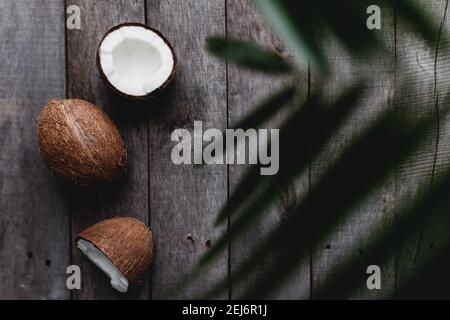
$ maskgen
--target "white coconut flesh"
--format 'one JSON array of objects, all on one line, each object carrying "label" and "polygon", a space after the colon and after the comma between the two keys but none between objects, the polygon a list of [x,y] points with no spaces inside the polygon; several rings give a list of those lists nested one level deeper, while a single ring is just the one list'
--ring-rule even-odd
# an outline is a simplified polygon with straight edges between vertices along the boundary
[{"label": "white coconut flesh", "polygon": [[105,37],[100,45],[99,50],[100,66],[109,83],[122,93],[133,96],[145,96],[162,86],[170,76],[174,67],[174,60],[171,48],[156,32],[140,26],[123,26],[108,33]]},{"label": "white coconut flesh", "polygon": [[123,293],[127,292],[129,283],[126,278],[112,262],[109,258],[90,242],[84,239],[80,239],[76,242],[78,247],[89,260],[90,260],[108,276],[111,280],[110,282],[112,287],[119,291]]}]

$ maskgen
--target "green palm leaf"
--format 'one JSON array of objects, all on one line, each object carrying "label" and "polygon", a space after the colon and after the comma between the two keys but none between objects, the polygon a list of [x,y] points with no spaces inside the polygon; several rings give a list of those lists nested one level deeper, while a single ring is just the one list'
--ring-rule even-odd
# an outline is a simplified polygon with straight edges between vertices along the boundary
[{"label": "green palm leaf", "polygon": [[[300,204],[289,212],[281,225],[275,228],[264,238],[251,255],[236,266],[227,279],[222,279],[204,294],[209,298],[227,289],[229,283],[235,284],[244,279],[251,273],[256,262],[265,257],[269,258],[262,273],[242,297],[265,297],[288,277],[310,252],[310,248],[332,232],[338,220],[349,214],[354,207],[368,196],[413,151],[419,148],[426,132],[435,127],[435,119],[427,116],[417,122],[398,126],[395,109],[391,108],[369,127],[357,142],[347,148],[343,154],[322,177]],[[280,129],[280,170],[276,176],[260,176],[258,166],[251,167],[237,186],[217,218],[216,225],[230,221],[228,230],[201,259],[196,267],[182,283],[186,284],[195,279],[221,254],[227,252],[228,244],[251,229],[252,224],[262,218],[267,209],[285,190],[293,185],[295,178],[302,174],[332,135],[354,109],[361,94],[361,87],[357,86],[346,92],[334,102],[326,103],[322,100],[320,92],[311,96],[309,100],[293,112]],[[375,32],[367,30],[365,23],[366,16],[365,9],[373,3],[368,0],[253,0],[296,56],[322,71],[329,71],[326,55],[320,44],[323,31],[330,33],[341,42],[351,55],[362,57],[377,50],[388,50]],[[417,197],[417,201],[400,209],[400,220],[382,233],[373,235],[365,257],[355,257],[346,261],[346,268],[337,270],[317,293],[317,297],[328,297],[337,294],[348,294],[356,286],[358,279],[351,276],[366,257],[372,257],[380,261],[388,258],[398,247],[387,250],[388,246],[394,242],[401,244],[417,230],[422,210],[436,210],[446,205],[444,195],[450,188],[449,176],[436,189]],[[270,73],[290,74],[294,68],[273,54],[256,46],[239,41],[215,38],[208,40],[207,47],[215,56],[248,68]],[[426,13],[412,0],[380,0],[378,5],[395,9],[397,15],[416,28],[419,34],[431,44],[439,34]],[[245,128],[255,127],[268,120],[294,100],[295,87],[288,87],[273,95],[257,107],[255,112],[237,124]],[[300,156],[292,157],[292,150],[301,150]],[[343,279],[349,282],[347,286],[341,286]],[[279,256],[283,256],[283,263],[277,262]],[[407,86],[403,94],[409,94]],[[426,268],[424,275],[431,272]]]},{"label": "green palm leaf", "polygon": [[[339,1],[329,0],[252,0],[255,4],[271,23],[285,41],[289,48],[299,57],[311,62],[313,66],[323,71],[328,71],[328,62],[324,53],[319,44],[318,30],[324,29],[330,31],[354,54],[363,56],[375,50],[384,49],[384,45],[372,30],[368,30],[366,26],[367,15],[366,10],[369,5],[376,4],[368,0],[343,0]],[[403,0],[380,0],[380,6],[391,8],[395,8],[400,16],[402,17],[417,30],[422,37],[429,41],[433,41],[438,33],[431,19],[415,1]]]},{"label": "green palm leaf", "polygon": [[249,128],[257,128],[265,121],[272,118],[274,114],[279,112],[287,105],[292,101],[295,95],[296,91],[296,87],[292,85],[289,85],[270,97],[266,100],[256,107],[255,111],[250,114],[246,117],[241,120],[235,125],[232,127],[236,128],[240,128],[245,130]]},{"label": "green palm leaf", "polygon": [[[240,214],[232,224],[228,232],[219,239],[215,244],[202,258],[199,263],[200,267],[209,263],[227,246],[230,240],[243,233],[251,223],[255,222],[264,213],[264,209],[285,190],[285,189],[307,166],[320,149],[320,147],[342,123],[355,107],[359,97],[361,96],[362,88],[358,86],[351,89],[340,97],[333,105],[327,105],[315,98],[306,103],[296,114],[291,117],[281,129],[280,138],[280,170],[276,176],[261,176],[265,183],[259,183],[257,188],[264,188],[262,193]],[[247,179],[233,192],[227,205],[218,218],[217,223],[223,222],[227,216],[232,214],[242,199],[242,193],[249,194],[249,191],[243,192],[247,186]],[[304,150],[297,156],[291,156],[294,149]]]},{"label": "green palm leaf", "polygon": [[207,39],[206,46],[207,51],[217,57],[247,68],[268,73],[277,73],[281,74],[290,72],[292,68],[289,63],[288,63],[280,57],[255,45],[245,42],[217,37],[212,37]]},{"label": "green palm leaf", "polygon": [[[367,266],[369,261],[379,263],[393,257],[398,250],[408,244],[408,239],[410,239],[420,231],[423,215],[425,211],[430,219],[443,211],[447,212],[450,208],[450,200],[448,196],[450,189],[450,170],[447,171],[431,190],[428,185],[421,188],[417,193],[412,203],[405,203],[402,207],[395,210],[396,218],[392,225],[385,229],[378,232],[370,237],[369,245],[364,255],[356,255],[337,270],[330,274],[328,281],[317,290],[316,298],[330,298],[338,296],[344,296],[350,293],[360,284],[363,279],[352,276],[356,274],[365,275],[365,271],[361,270],[362,266]],[[409,290],[410,286],[406,286],[398,295],[403,297],[405,292],[419,292],[416,290]],[[449,226],[450,220],[450,216],[447,216],[446,221],[439,220]]]},{"label": "green palm leaf", "polygon": [[434,42],[439,32],[437,25],[432,23],[432,18],[424,8],[418,5],[417,1],[405,0],[384,0],[383,2],[388,6],[394,7],[397,10],[401,17],[403,17],[407,23],[417,30],[420,35],[430,43]]},{"label": "green palm leaf", "polygon": [[328,66],[325,56],[320,48],[315,35],[317,24],[317,20],[315,20],[315,12],[309,12],[300,6],[299,3],[304,4],[306,2],[267,0],[254,0],[255,4],[268,19],[283,38],[298,58],[305,58],[322,70],[326,70]]},{"label": "green palm leaf", "polygon": [[[424,137],[423,133],[435,125],[434,118],[427,117],[417,124],[401,128],[396,126],[395,115],[395,110],[389,110],[356,144],[352,145],[298,207],[293,214],[264,241],[247,261],[238,266],[232,274],[230,280],[234,283],[242,279],[252,270],[255,263],[265,257],[270,252],[281,253],[285,259],[282,264],[276,264],[265,271],[263,275],[245,295],[246,298],[264,297],[267,292],[276,288],[281,282],[298,264],[309,252],[309,248],[332,230],[336,219],[347,213],[387,176],[408,154],[418,147],[419,143]],[[214,294],[226,288],[226,281],[208,293]],[[347,188],[341,188],[344,180]],[[277,281],[266,281],[266,279],[277,279]]]}]

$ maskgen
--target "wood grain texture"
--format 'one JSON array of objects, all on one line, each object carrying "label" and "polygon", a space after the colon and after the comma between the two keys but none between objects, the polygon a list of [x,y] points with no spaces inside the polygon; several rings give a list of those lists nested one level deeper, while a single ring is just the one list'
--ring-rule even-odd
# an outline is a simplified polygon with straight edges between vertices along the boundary
[{"label": "wood grain texture", "polygon": [[[104,109],[118,126],[128,150],[128,172],[126,180],[121,188],[115,194],[105,197],[82,202],[76,196],[71,199],[72,219],[72,236],[73,240],[81,231],[99,221],[112,217],[118,216],[123,217],[128,216],[137,218],[147,224],[149,220],[148,195],[148,181],[147,118],[140,113],[149,106],[145,104],[129,102],[115,95],[104,86],[95,65],[96,50],[101,39],[108,29],[120,23],[127,22],[145,22],[145,5],[144,0],[120,1],[107,1],[69,0],[66,5],[78,5],[81,10],[82,21],[81,30],[67,30],[67,55],[68,97],[73,98],[80,98],[91,102]],[[148,275],[141,286],[133,288],[125,295],[119,293],[110,286],[108,277],[86,259],[76,247],[76,243],[72,240],[73,262],[81,267],[83,276],[82,283],[82,290],[74,292],[74,299],[148,299],[150,295],[150,283]]]},{"label": "wood grain texture", "polygon": [[[178,67],[175,81],[164,97],[154,102],[155,112],[149,124],[149,149],[151,225],[155,236],[155,257],[152,276],[152,297],[156,299],[166,297],[167,289],[176,285],[180,277],[191,269],[198,259],[224,230],[218,230],[213,227],[213,221],[227,198],[227,171],[224,165],[195,166],[189,165],[174,165],[171,160],[171,150],[175,143],[170,140],[172,131],[180,127],[192,130],[195,120],[203,121],[203,128],[226,129],[226,73],[225,64],[214,59],[207,55],[204,49],[205,38],[210,35],[225,35],[225,0],[210,0],[206,1],[192,0],[148,0],[147,5],[147,24],[161,31],[173,45],[178,59]],[[200,280],[169,298],[191,298],[201,293],[216,280],[226,278],[227,274],[227,256],[224,256],[200,278]]]},{"label": "wood grain texture", "polygon": [[[434,16],[433,22],[436,28],[442,31],[435,35],[435,42],[429,45],[419,38],[410,27],[399,21],[398,28],[397,53],[398,59],[404,64],[403,69],[397,70],[397,87],[407,82],[412,88],[408,96],[397,102],[401,122],[411,123],[428,116],[435,119],[436,127],[426,132],[423,142],[417,152],[404,163],[398,170],[396,180],[396,206],[399,207],[403,204],[409,202],[423,190],[427,191],[433,188],[441,173],[448,168],[449,160],[449,145],[448,141],[449,119],[441,110],[448,109],[450,90],[448,84],[450,58],[448,54],[449,43],[448,38],[445,34],[449,29],[448,12],[448,0],[437,0],[435,1],[420,1],[421,5]],[[449,243],[449,221],[447,212],[430,218],[428,212],[423,212],[422,226],[414,237],[408,240],[408,244],[399,250],[397,258],[397,286],[400,290],[405,284],[416,279],[425,263]],[[443,298],[434,295],[432,287],[444,282],[449,277],[444,274],[430,280],[428,291],[412,292],[407,292],[408,298]]]},{"label": "wood grain texture", "polygon": [[[286,77],[276,77],[249,71],[231,64],[228,67],[228,110],[229,126],[233,127],[244,117],[251,113],[257,105],[276,92],[287,82]],[[227,37],[256,43],[289,59],[289,55],[280,39],[274,34],[265,19],[249,1],[227,0]],[[285,191],[283,195],[266,213],[262,221],[254,222],[252,227],[254,231],[248,232],[242,238],[232,242],[230,250],[230,264],[231,272],[246,258],[250,256],[260,241],[275,227],[281,222],[288,209],[296,205],[299,199],[308,189],[308,173],[305,177],[301,178],[296,186]],[[270,296],[274,299],[296,299],[309,297],[310,289],[310,272],[308,260],[287,283]],[[231,291],[231,298],[237,298],[249,288],[265,266],[269,265],[269,261],[261,261],[254,267],[254,272],[241,283],[232,284]],[[231,193],[246,170],[246,166],[240,165],[229,166],[229,188]],[[308,67],[304,64],[301,68],[301,76],[298,81],[300,99],[306,100],[308,96]],[[282,121],[286,116],[285,112],[269,122],[262,124],[260,128],[279,128]]]},{"label": "wood grain texture", "polygon": [[33,1],[12,1],[6,0],[0,2],[0,63],[1,67],[0,82],[0,280],[0,299],[68,299],[71,293],[66,289],[66,268],[69,264],[69,219],[68,208],[63,196],[40,157],[37,140],[37,127],[39,114],[49,99],[65,96],[65,69],[64,46],[64,13],[63,2],[57,0]]},{"label": "wood grain texture", "polygon": [[[391,102],[394,95],[395,63],[395,55],[394,10],[390,8],[382,8],[382,30],[376,32],[384,41],[389,50],[390,54],[383,53],[377,54],[360,59],[352,59],[336,38],[331,38],[325,35],[321,45],[326,50],[331,67],[331,77],[324,82],[316,72],[312,72],[312,89],[322,86],[325,97],[331,101],[352,85],[364,79],[366,88],[358,107],[325,147],[321,155],[311,165],[311,189],[318,183],[322,175],[347,147],[357,140],[382,111],[393,107]],[[378,228],[389,225],[393,218],[394,192],[394,181],[391,176],[386,183],[345,216],[336,217],[334,221],[333,233],[327,235],[323,235],[324,239],[313,248],[312,265],[312,298],[315,298],[315,294],[340,267],[345,262],[356,256],[364,256],[368,241],[368,235]],[[362,280],[360,286],[348,298],[359,299],[374,299],[388,297],[394,291],[395,270],[394,259],[387,261],[367,261],[367,265],[362,265],[355,276]],[[382,268],[382,290],[368,290],[366,286],[366,268],[374,263]],[[331,296],[326,298],[347,298],[337,294],[339,288],[333,288],[338,296]],[[342,181],[342,186],[345,187],[346,181]],[[360,28],[367,28],[364,24]]]}]

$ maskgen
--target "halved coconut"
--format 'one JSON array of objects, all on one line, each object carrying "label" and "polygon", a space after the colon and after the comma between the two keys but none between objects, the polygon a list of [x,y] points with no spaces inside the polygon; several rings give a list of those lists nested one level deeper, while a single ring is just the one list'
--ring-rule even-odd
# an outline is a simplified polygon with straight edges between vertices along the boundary
[{"label": "halved coconut", "polygon": [[137,99],[141,99],[153,96],[166,87],[172,79],[176,68],[176,59],[174,51],[172,47],[165,37],[158,31],[143,24],[135,23],[123,23],[114,27],[107,32],[101,41],[97,53],[97,66],[102,77],[109,86],[119,94],[128,98]]},{"label": "halved coconut", "polygon": [[136,219],[127,217],[109,219],[98,223],[90,227],[81,233],[77,239],[77,245],[84,255],[105,273],[111,280],[112,287],[121,292],[127,292],[129,283],[135,283],[142,279],[151,262],[153,254],[153,248],[152,233],[143,223]]}]

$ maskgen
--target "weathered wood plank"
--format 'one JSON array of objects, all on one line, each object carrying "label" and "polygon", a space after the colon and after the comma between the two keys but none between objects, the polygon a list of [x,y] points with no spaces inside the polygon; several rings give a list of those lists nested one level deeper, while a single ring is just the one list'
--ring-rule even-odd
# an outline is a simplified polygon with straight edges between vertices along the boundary
[{"label": "weathered wood plank", "polygon": [[[358,108],[343,127],[335,134],[318,159],[311,164],[311,189],[319,181],[320,177],[339,155],[361,135],[366,127],[384,110],[392,106],[391,102],[394,95],[394,72],[395,68],[394,41],[395,37],[394,28],[394,10],[390,8],[382,8],[382,30],[376,32],[386,43],[387,47],[391,50],[391,55],[380,54],[371,58],[370,64],[365,57],[362,61],[350,57],[348,52],[342,48],[336,39],[325,38],[321,46],[326,49],[331,63],[331,77],[324,84],[314,71],[312,77],[312,87],[322,86],[324,92],[331,101],[352,84],[364,79],[367,87]],[[333,233],[327,236],[313,248],[312,267],[312,280],[313,284],[312,297],[335,271],[346,261],[358,255],[364,255],[365,248],[368,244],[368,236],[377,227],[389,224],[393,217],[391,212],[394,204],[394,181],[391,177],[385,184],[344,218],[337,216]],[[385,297],[393,293],[395,273],[394,261],[367,261],[367,265],[360,267],[361,274],[354,275],[364,280],[366,269],[371,264],[379,265],[382,270],[382,290],[367,290],[365,280],[349,298],[362,299],[373,299]],[[329,298],[346,298],[342,296],[335,296]],[[367,28],[364,24],[360,28]],[[342,181],[343,188],[346,182]]]},{"label": "weathered wood plank", "polygon": [[[253,111],[253,107],[280,89],[286,81],[286,77],[275,77],[248,71],[230,64],[228,68],[228,107],[229,127],[234,126],[244,117]],[[227,33],[228,37],[257,43],[284,56],[288,55],[281,41],[273,33],[264,18],[249,1],[229,0],[227,4]],[[250,255],[258,244],[282,219],[287,210],[296,204],[300,195],[308,191],[308,175],[299,181],[297,186],[286,191],[283,197],[265,215],[263,220],[254,224],[251,232],[231,243],[230,257],[231,271],[244,259]],[[307,264],[298,269],[295,276],[290,279],[288,283],[272,294],[271,298],[286,299],[296,299],[309,297],[310,287],[310,272],[308,259]],[[254,273],[243,282],[231,287],[231,298],[237,298],[249,288],[260,273],[264,265],[268,265],[268,261],[261,261],[255,268]],[[229,174],[230,192],[232,192],[245,171],[246,166],[240,165],[229,166]],[[303,65],[301,78],[298,79],[299,93],[306,100],[308,96],[308,67]],[[278,115],[277,119],[262,125],[263,128],[279,128],[283,116]]]},{"label": "weathered wood plank", "polygon": [[[171,160],[171,149],[175,144],[170,139],[172,131],[177,128],[185,128],[192,130],[195,120],[203,121],[203,128],[226,129],[226,75],[225,64],[215,60],[207,55],[204,49],[204,40],[209,35],[216,34],[225,35],[225,0],[200,1],[196,0],[148,0],[147,5],[147,24],[158,29],[172,42],[179,60],[175,82],[166,97],[154,102],[159,111],[152,118],[149,127],[149,151],[151,226],[155,234],[156,251],[152,278],[152,297],[157,299],[164,297],[167,290],[175,285],[180,276],[189,271],[198,259],[214,242],[221,231],[213,228],[213,221],[227,197],[227,171],[224,165],[213,165],[198,167],[187,165],[174,165]],[[200,280],[170,298],[191,298],[205,290],[213,281],[227,276],[227,256],[217,262]]]},{"label": "weathered wood plank", "polygon": [[[398,33],[403,35],[397,40],[397,54],[399,61],[404,64],[403,72],[397,72],[398,86],[407,83],[411,86],[410,95],[397,102],[399,106],[399,115],[402,120],[411,123],[427,116],[435,118],[437,127],[425,133],[425,139],[417,153],[413,156],[399,168],[396,179],[396,207],[411,201],[418,193],[421,188],[428,190],[433,187],[439,176],[444,170],[448,170],[449,160],[449,145],[448,141],[449,117],[442,114],[442,110],[448,108],[450,90],[448,84],[450,58],[448,54],[449,41],[445,34],[449,30],[448,11],[448,0],[427,1],[419,1],[423,7],[434,15],[433,21],[438,29],[442,26],[442,35],[436,34],[436,42],[430,46],[418,38],[411,29],[400,21],[398,28]],[[400,290],[404,285],[416,279],[424,264],[449,243],[449,224],[448,213],[430,218],[427,212],[423,212],[423,218],[420,230],[413,238],[408,240],[408,245],[398,252],[397,271],[397,286]],[[444,298],[435,295],[433,287],[443,283],[444,279],[448,279],[448,275],[442,274],[430,279],[428,290],[417,292],[407,291],[408,298]]]},{"label": "weathered wood plank", "polygon": [[68,207],[64,198],[40,157],[37,140],[37,126],[40,112],[49,99],[65,96],[65,51],[63,2],[58,0],[30,1],[5,0],[0,2],[0,63],[2,71],[0,75],[0,273],[0,299],[68,299],[71,293],[66,289],[66,268],[69,264],[69,214]]},{"label": "weathered wood plank", "polygon": [[102,37],[107,30],[117,24],[124,22],[145,22],[145,5],[144,0],[122,1],[107,1],[69,0],[66,5],[78,5],[81,10],[82,21],[81,30],[67,30],[68,84],[68,97],[85,99],[105,109],[118,126],[125,141],[128,151],[128,174],[123,186],[119,192],[112,197],[88,203],[79,203],[77,199],[72,199],[72,206],[73,262],[81,267],[83,277],[82,290],[75,292],[74,299],[102,299],[133,298],[148,299],[150,295],[149,278],[145,279],[144,283],[133,291],[123,295],[115,291],[110,285],[107,277],[81,254],[74,241],[77,234],[85,228],[101,220],[116,216],[132,216],[148,223],[149,210],[148,205],[148,186],[147,123],[146,118],[139,115],[137,108],[145,106],[126,101],[115,96],[105,87],[100,78],[95,65],[95,56],[97,47]]}]

